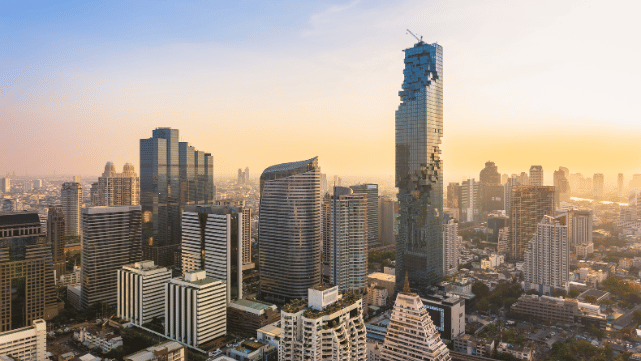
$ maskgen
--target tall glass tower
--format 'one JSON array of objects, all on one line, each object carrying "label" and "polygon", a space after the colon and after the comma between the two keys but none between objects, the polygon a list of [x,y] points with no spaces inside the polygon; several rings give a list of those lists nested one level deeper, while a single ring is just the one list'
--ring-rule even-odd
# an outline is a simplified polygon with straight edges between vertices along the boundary
[{"label": "tall glass tower", "polygon": [[277,303],[285,303],[293,299],[308,298],[308,288],[315,286],[321,282],[321,215],[320,170],[317,157],[304,161],[281,164],[269,167],[263,172],[260,178],[259,241],[260,291],[264,298]]},{"label": "tall glass tower", "polygon": [[411,48],[405,50],[405,58],[404,81],[400,93],[401,103],[395,115],[396,127],[396,185],[399,190],[399,235],[397,241],[396,282],[398,286],[402,285],[407,271],[410,281],[417,290],[423,290],[428,286],[441,280],[443,275],[443,250],[442,229],[443,187],[443,168],[440,158],[440,146],[443,133],[443,117],[442,84],[443,80],[442,61],[442,47],[437,44],[428,44],[420,41]]}]

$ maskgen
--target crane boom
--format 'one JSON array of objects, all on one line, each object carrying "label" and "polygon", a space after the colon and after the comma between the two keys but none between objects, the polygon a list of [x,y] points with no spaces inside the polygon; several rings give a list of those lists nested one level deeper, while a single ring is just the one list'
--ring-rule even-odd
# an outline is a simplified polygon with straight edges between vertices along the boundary
[{"label": "crane boom", "polygon": [[420,39],[413,33],[408,29],[406,29],[409,33],[410,34],[414,37],[415,37],[417,41],[422,42],[422,35]]}]

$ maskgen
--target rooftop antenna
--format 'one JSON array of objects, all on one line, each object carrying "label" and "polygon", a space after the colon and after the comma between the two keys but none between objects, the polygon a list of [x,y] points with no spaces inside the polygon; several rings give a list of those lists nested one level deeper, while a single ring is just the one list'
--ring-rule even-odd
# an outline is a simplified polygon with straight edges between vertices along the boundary
[{"label": "rooftop antenna", "polygon": [[422,38],[423,36],[420,37],[420,39],[413,33],[408,29],[406,29],[410,35],[411,34],[414,38],[415,37],[417,41],[422,42]]}]

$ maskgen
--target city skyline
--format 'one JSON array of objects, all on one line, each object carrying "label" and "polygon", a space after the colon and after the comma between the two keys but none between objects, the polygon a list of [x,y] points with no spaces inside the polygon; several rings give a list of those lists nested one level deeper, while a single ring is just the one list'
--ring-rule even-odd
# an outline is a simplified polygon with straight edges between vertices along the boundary
[{"label": "city skyline", "polygon": [[[632,89],[640,77],[632,62],[639,50],[632,46],[633,9],[622,9],[595,2],[518,4],[445,4],[406,2],[391,5],[357,2],[275,4],[271,10],[260,4],[230,5],[227,9],[164,5],[151,8],[142,3],[123,6],[69,2],[52,9],[46,6],[39,10],[20,4],[5,4],[1,13],[8,51],[0,57],[4,64],[0,79],[6,84],[0,104],[3,133],[0,154],[12,154],[0,164],[0,174],[10,170],[22,174],[98,174],[106,162],[139,164],[136,140],[148,137],[148,130],[160,126],[176,128],[199,149],[207,149],[215,158],[216,176],[233,174],[239,166],[259,169],[288,160],[294,151],[299,159],[319,155],[328,174],[387,176],[393,174],[393,130],[394,94],[400,90],[402,51],[415,41],[404,29],[408,28],[447,47],[448,80],[444,90],[444,116],[447,120],[442,144],[445,183],[475,176],[487,159],[496,162],[501,173],[527,171],[532,164],[543,165],[546,184],[551,184],[552,171],[562,165],[588,176],[604,172],[608,184],[619,174],[641,173],[639,146],[634,135],[640,128]],[[584,50],[596,45],[617,62],[606,77],[585,76],[601,65],[599,57],[585,57]],[[344,148],[327,145],[349,143],[350,156],[344,157]],[[150,19],[138,21],[140,15],[148,11]],[[406,13],[425,15],[407,19]],[[276,25],[275,14],[285,17]],[[235,147],[240,140],[250,146]],[[175,27],[166,31],[164,21]],[[618,89],[608,93],[595,89]],[[189,16],[190,23],[178,24]],[[548,87],[553,76],[556,86]],[[38,37],[45,30],[50,36]]]}]

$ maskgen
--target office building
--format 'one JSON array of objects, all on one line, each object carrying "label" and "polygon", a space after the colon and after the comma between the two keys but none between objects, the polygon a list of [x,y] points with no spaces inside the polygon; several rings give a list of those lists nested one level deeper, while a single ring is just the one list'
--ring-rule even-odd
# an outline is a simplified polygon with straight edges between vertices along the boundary
[{"label": "office building", "polygon": [[553,215],[555,210],[555,188],[552,186],[514,186],[512,189],[510,217],[510,258],[513,260],[523,260],[523,255],[536,231],[538,223],[547,215]]},{"label": "office building", "polygon": [[480,172],[479,176],[478,195],[479,221],[486,221],[489,214],[494,211],[503,210],[505,206],[504,197],[504,187],[501,183],[501,175],[498,171],[498,169],[494,162],[488,161]]},{"label": "office building", "polygon": [[524,253],[524,280],[526,289],[534,289],[538,292],[552,294],[555,289],[567,289],[569,278],[569,262],[568,215],[563,214],[555,217],[551,216],[546,216],[538,223],[536,233],[528,244],[528,248]]},{"label": "office building", "polygon": [[324,197],[322,207],[322,217],[323,227],[322,234],[323,250],[322,257],[323,267],[322,271],[323,281],[327,283],[339,286],[339,291],[362,291],[366,288],[367,265],[368,207],[368,194],[354,194],[351,188],[343,187],[334,187],[333,195],[328,194]]},{"label": "office building", "polygon": [[507,182],[504,185],[504,210],[509,217],[511,210],[512,188],[516,185],[520,185],[519,179],[513,175],[512,177],[508,178]]},{"label": "office building", "polygon": [[175,341],[167,341],[156,345],[152,346],[124,357],[124,361],[187,361],[187,351],[185,346]]},{"label": "office building", "polygon": [[530,182],[528,174],[525,172],[521,172],[519,176],[518,174],[516,177],[517,181],[518,184],[523,185],[529,185]]},{"label": "office building", "polygon": [[[27,326],[16,330],[0,332],[0,360],[40,361],[47,360],[46,344],[47,332],[46,322],[42,319],[32,321],[31,326]],[[4,359],[5,354],[11,358]]]},{"label": "office building", "polygon": [[144,261],[124,266],[117,271],[117,300],[116,313],[117,317],[131,322],[135,324],[140,325],[153,321],[154,318],[164,319],[164,286],[172,277],[172,273],[169,269],[155,265],[152,261]]},{"label": "office building", "polygon": [[604,175],[601,173],[596,173],[593,177],[593,198],[596,200],[602,200],[604,196]]},{"label": "office building", "polygon": [[61,197],[61,204],[65,221],[65,236],[69,236],[76,237],[80,236],[81,227],[80,220],[80,210],[82,202],[82,187],[80,183],[76,182],[66,182],[62,184]]},{"label": "office building", "polygon": [[163,128],[153,130],[152,138],[140,139],[140,202],[143,214],[143,252],[146,259],[151,259],[157,264],[163,266],[173,266],[175,262],[175,256],[181,241],[181,211],[185,204],[212,204],[214,199],[213,172],[213,158],[211,154],[198,151],[186,142],[179,142],[179,129]]},{"label": "office building", "polygon": [[529,181],[528,185],[535,186],[543,186],[544,180],[544,175],[542,166],[538,165],[534,165],[530,167],[529,174]]},{"label": "office building", "polygon": [[228,332],[239,332],[249,334],[255,334],[257,330],[270,324],[280,321],[281,317],[276,305],[261,302],[253,300],[241,299],[230,302],[227,308],[227,318]]},{"label": "office building", "polygon": [[354,191],[355,194],[367,194],[367,244],[368,248],[376,247],[380,244],[379,239],[379,226],[378,224],[379,220],[378,197],[379,199],[378,184],[362,184],[349,187]]},{"label": "office building", "polygon": [[487,239],[486,237],[487,242],[493,244],[497,245],[499,238],[499,231],[503,228],[508,226],[509,221],[508,217],[496,214],[490,214],[487,220]]},{"label": "office building", "polygon": [[443,134],[443,48],[437,44],[426,44],[421,40],[411,48],[405,49],[405,58],[404,81],[399,95],[401,102],[395,115],[396,131],[396,184],[398,188],[399,214],[399,232],[396,244],[396,272],[397,284],[401,284],[407,270],[411,282],[423,290],[435,283],[440,282],[443,276],[442,244],[443,170],[440,158],[440,145]]},{"label": "office building", "polygon": [[96,203],[92,206],[115,206],[138,205],[140,202],[139,192],[140,188],[138,175],[135,173],[133,164],[127,163],[124,165],[122,173],[117,173],[113,163],[108,162],[101,177],[98,178],[98,193],[96,197]]},{"label": "office building", "polygon": [[566,176],[566,172],[560,167],[558,171],[554,171],[553,178],[553,183],[556,190],[557,198],[556,206],[559,207],[560,202],[565,202],[569,201],[570,195],[570,189],[568,180]]},{"label": "office building", "polygon": [[16,212],[10,213],[0,212],[0,291],[0,333],[28,326],[35,320],[42,318],[48,320],[58,314],[51,247],[47,242],[37,212]]},{"label": "office building", "polygon": [[443,339],[450,340],[464,333],[465,333],[465,299],[457,297],[444,297],[437,295],[430,295],[421,300],[431,319],[432,323]]},{"label": "office building", "polygon": [[227,286],[226,295],[226,303],[243,297],[242,291],[243,239],[243,211],[233,206],[206,206],[188,205],[183,212],[182,225],[183,231],[181,252],[182,256],[182,273],[193,272],[204,269],[208,278],[220,280]]},{"label": "office building", "polygon": [[460,252],[461,238],[458,234],[458,223],[453,219],[449,219],[446,214],[442,227],[443,233],[443,263],[444,269],[443,271],[444,275],[450,275],[458,272],[458,268],[460,256]]},{"label": "office building", "polygon": [[82,239],[81,262],[82,295],[81,306],[85,308],[96,302],[105,302],[116,308],[118,291],[117,271],[123,267],[141,260],[141,205],[134,206],[100,207],[82,208]]},{"label": "office building", "polygon": [[620,198],[624,197],[624,177],[623,173],[619,173],[617,177],[617,197]]},{"label": "office building", "polygon": [[367,355],[366,344],[366,331],[362,316],[362,302],[360,294],[346,293],[339,295],[338,286],[329,287],[324,285],[319,285],[308,290],[307,306],[303,303],[295,301],[284,306],[281,313],[282,334],[279,344],[279,361],[310,360],[354,361],[366,360]]},{"label": "office building", "polygon": [[51,247],[53,265],[55,273],[55,280],[66,274],[66,259],[64,251],[65,243],[64,239],[65,233],[65,220],[63,211],[61,207],[48,207],[47,224],[47,242]]},{"label": "office building", "polygon": [[0,179],[0,190],[1,192],[6,194],[11,192],[11,179],[7,177]]},{"label": "office building", "polygon": [[388,327],[381,354],[381,361],[450,361],[449,349],[443,342],[439,333],[420,297],[416,294],[411,292],[407,278],[403,290],[397,296]]},{"label": "office building", "polygon": [[461,222],[479,222],[480,216],[479,183],[472,178],[463,181],[461,185],[461,194],[459,208]]},{"label": "office building", "polygon": [[196,347],[226,334],[226,286],[222,281],[206,277],[206,271],[187,272],[181,277],[172,279],[166,283],[164,295],[165,303],[165,336],[182,343]]},{"label": "office building", "polygon": [[396,234],[395,229],[397,214],[398,203],[390,198],[388,197],[379,197],[378,204],[379,202],[379,219],[378,223],[379,229],[379,243],[382,245],[387,245],[394,244],[396,240]]},{"label": "office building", "polygon": [[243,270],[254,268],[254,264],[252,262],[252,249],[251,226],[251,209],[245,206],[245,200],[238,200],[226,199],[215,201],[216,205],[234,207],[237,209],[238,213],[242,213],[242,260]]},{"label": "office building", "polygon": [[501,184],[501,175],[498,171],[498,167],[496,166],[494,162],[489,161],[485,163],[485,167],[480,172],[479,180],[481,184]]},{"label": "office building", "polygon": [[593,245],[593,214],[591,210],[580,210],[575,209],[568,211],[569,221],[569,244],[570,250],[576,252],[575,247],[580,246]]},{"label": "office building", "polygon": [[307,289],[321,283],[321,262],[322,254],[320,176],[320,168],[318,164],[318,157],[308,160],[271,166],[264,170],[260,178],[259,246],[260,291],[264,299],[279,303],[284,303],[291,299],[303,299],[307,297]]}]

